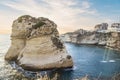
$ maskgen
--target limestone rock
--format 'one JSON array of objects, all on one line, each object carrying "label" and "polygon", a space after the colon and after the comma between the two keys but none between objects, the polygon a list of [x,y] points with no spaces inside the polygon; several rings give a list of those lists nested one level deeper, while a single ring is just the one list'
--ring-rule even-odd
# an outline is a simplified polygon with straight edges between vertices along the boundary
[{"label": "limestone rock", "polygon": [[61,36],[63,37],[60,37],[64,40],[62,41],[69,42],[80,44],[85,44],[100,45],[105,46],[107,44],[107,40],[109,36],[109,33],[106,32],[108,28],[108,24],[107,23],[103,23],[101,24],[97,24],[94,29],[94,31],[89,31],[81,29],[75,30],[77,31],[71,32],[69,35],[68,33]]},{"label": "limestone rock", "polygon": [[109,39],[107,41],[107,47],[108,47],[119,50],[120,48],[120,33],[118,32],[111,32],[110,35]]},{"label": "limestone rock", "polygon": [[80,30],[77,30],[71,33],[67,33],[61,36],[61,39],[66,42],[70,42],[80,44],[97,44],[98,43],[98,39],[95,38],[96,34],[95,36],[94,32],[88,31],[82,29],[78,29]]},{"label": "limestone rock", "polygon": [[85,44],[96,45],[105,46],[105,47],[117,50],[120,50],[120,23],[113,23],[111,26],[111,28],[108,28],[108,24],[106,23],[101,23],[103,24],[98,24],[94,27],[94,31],[86,31],[82,29],[77,30],[74,32],[67,33],[62,35],[61,38],[63,41],[68,42],[79,44]]},{"label": "limestone rock", "polygon": [[11,39],[12,41],[11,46],[8,51],[6,55],[5,56],[5,60],[11,61],[12,60],[17,61],[17,63],[25,69],[30,70],[42,70],[58,68],[69,68],[73,66],[72,56],[71,58],[70,54],[69,56],[62,41],[60,40],[58,31],[57,30],[57,25],[52,21],[46,18],[41,17],[37,18],[32,17],[28,15],[25,15],[18,18],[18,19],[13,22],[12,31]]}]

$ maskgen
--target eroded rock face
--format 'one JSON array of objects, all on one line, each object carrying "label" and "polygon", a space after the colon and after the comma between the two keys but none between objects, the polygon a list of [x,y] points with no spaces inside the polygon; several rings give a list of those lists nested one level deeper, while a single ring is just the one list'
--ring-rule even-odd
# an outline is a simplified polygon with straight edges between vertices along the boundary
[{"label": "eroded rock face", "polygon": [[68,54],[65,48],[65,47],[59,38],[59,34],[56,28],[57,28],[57,25],[53,22],[46,18],[41,17],[39,18],[35,18],[28,15],[27,15],[19,17],[17,20],[16,19],[13,23],[12,30],[11,40],[12,40],[11,46],[8,51],[6,55],[5,56],[5,60],[11,61],[12,60],[17,61],[17,63],[25,69],[30,70],[42,70],[58,68],[65,68],[72,67],[73,65],[72,57],[69,55]]},{"label": "eroded rock face", "polygon": [[89,31],[81,29],[75,31],[70,33],[71,34],[67,34],[67,33],[63,35],[62,35],[61,39],[62,37],[63,41],[64,41],[67,42],[65,41],[79,44],[85,44],[96,45],[100,45],[105,46],[107,43],[108,38],[110,37],[109,32],[107,32],[108,28],[108,24],[106,23],[103,23],[95,25],[94,30]]},{"label": "eroded rock face", "polygon": [[118,50],[120,50],[120,33],[118,32],[112,32],[108,34],[110,34],[109,40],[108,38],[107,43],[107,47],[112,48]]},{"label": "eroded rock face", "polygon": [[61,38],[63,41],[68,42],[79,44],[85,44],[96,45],[105,46],[105,47],[117,50],[120,50],[120,32],[119,27],[120,29],[120,23],[113,23],[111,26],[112,29],[108,29],[108,24],[106,23],[101,23],[103,24],[98,24],[94,27],[94,31],[87,31],[80,29],[74,32],[69,33],[69,34],[67,33],[62,35]]},{"label": "eroded rock face", "polygon": [[95,32],[92,32],[81,29],[78,30],[74,32],[68,33],[67,33],[61,36],[61,39],[66,42],[70,42],[80,44],[97,44],[98,43],[98,39],[96,37]]}]

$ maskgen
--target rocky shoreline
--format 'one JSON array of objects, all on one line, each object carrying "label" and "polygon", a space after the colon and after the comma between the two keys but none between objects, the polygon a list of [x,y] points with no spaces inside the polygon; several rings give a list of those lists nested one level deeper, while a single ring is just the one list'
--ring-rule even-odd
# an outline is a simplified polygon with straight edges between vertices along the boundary
[{"label": "rocky shoreline", "polygon": [[[32,71],[31,72],[23,70],[18,67],[15,67],[14,63],[12,63],[13,65],[12,66],[4,61],[4,56],[5,54],[4,53],[0,53],[0,63],[1,61],[0,70],[0,74],[1,72],[0,79],[3,80],[45,80],[43,79],[48,80],[62,80],[60,79],[59,78],[59,72],[56,79],[56,74],[54,73],[50,73],[55,76],[51,78],[50,77],[52,76],[47,75],[42,75],[42,79],[41,77],[41,73],[42,71],[39,72],[37,71],[38,72]],[[83,77],[76,77],[72,80],[84,80],[82,79],[88,80],[86,79],[93,80],[119,80],[120,79],[120,75],[118,74],[117,74],[112,77],[114,78],[106,78],[101,76],[99,79],[92,77],[90,76],[92,75],[88,75],[86,78],[85,74]],[[46,73],[49,74],[49,73],[50,72]],[[42,72],[45,73],[47,72]],[[47,76],[47,78],[45,77]],[[80,73],[81,75],[81,72]]]},{"label": "rocky shoreline", "polygon": [[103,24],[99,24],[94,27],[94,30],[90,31],[85,30],[81,29],[77,30],[73,32],[71,32],[61,35],[61,39],[65,42],[68,42],[82,45],[83,44],[91,45],[106,46],[104,47],[112,49],[116,50],[120,50],[120,29],[119,31],[120,25],[119,25],[120,23],[113,23],[109,28],[107,23],[101,23]]},{"label": "rocky shoreline", "polygon": [[[1,61],[0,70],[0,80],[56,80],[60,77],[57,75],[56,74],[58,73],[52,73],[55,72],[51,70],[49,71],[28,71],[23,69],[18,65],[14,63],[16,62],[12,62],[14,61],[7,63],[9,62],[5,61],[4,60],[5,53],[0,53],[0,63]],[[49,76],[50,73],[54,75],[53,76],[52,78],[50,74]]]}]

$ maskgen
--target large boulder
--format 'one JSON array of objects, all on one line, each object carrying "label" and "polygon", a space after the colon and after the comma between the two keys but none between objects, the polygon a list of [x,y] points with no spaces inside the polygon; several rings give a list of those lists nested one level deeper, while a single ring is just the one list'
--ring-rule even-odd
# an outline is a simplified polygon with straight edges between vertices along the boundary
[{"label": "large boulder", "polygon": [[69,55],[68,54],[63,43],[59,38],[59,34],[57,30],[57,25],[52,21],[46,18],[41,17],[37,18],[32,17],[28,15],[25,15],[18,18],[18,19],[13,22],[12,30],[11,41],[12,39],[11,46],[8,51],[6,55],[5,56],[5,60],[10,61],[15,61],[23,68],[29,70],[43,70],[59,68],[69,68],[73,67],[73,64],[72,57]]}]

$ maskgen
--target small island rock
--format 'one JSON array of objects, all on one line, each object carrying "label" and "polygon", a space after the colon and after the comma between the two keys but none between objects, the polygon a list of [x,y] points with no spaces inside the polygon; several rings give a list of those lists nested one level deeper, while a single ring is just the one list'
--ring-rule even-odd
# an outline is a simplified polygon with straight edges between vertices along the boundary
[{"label": "small island rock", "polygon": [[52,69],[65,68],[69,68],[73,67],[73,64],[72,57],[69,55],[68,54],[63,43],[60,39],[59,37],[59,33],[57,29],[57,25],[52,21],[46,18],[40,17],[38,18],[32,17],[28,15],[25,15],[18,18],[18,19],[13,22],[12,29],[11,41],[11,46],[8,51],[6,55],[5,56],[5,60],[10,61],[16,61],[23,69],[30,70],[43,70]]}]

